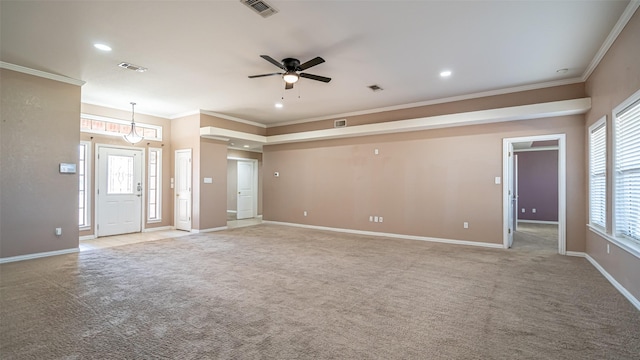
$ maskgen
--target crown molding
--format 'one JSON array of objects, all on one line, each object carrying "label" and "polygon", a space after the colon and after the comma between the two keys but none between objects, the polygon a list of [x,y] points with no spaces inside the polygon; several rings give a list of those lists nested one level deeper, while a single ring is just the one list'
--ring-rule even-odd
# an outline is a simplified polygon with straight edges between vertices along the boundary
[{"label": "crown molding", "polygon": [[599,64],[631,18],[640,6],[640,0],[632,0],[628,5],[616,24],[588,66],[582,76],[581,81],[585,82],[590,76]]},{"label": "crown molding", "polygon": [[0,61],[0,68],[6,69],[27,74],[56,81],[78,86],[83,86],[86,82],[84,81],[68,77],[54,74],[21,66],[13,64]]},{"label": "crown molding", "polygon": [[492,96],[546,88],[573,84],[583,82],[582,78],[571,78],[546,82],[519,86],[486,91],[457,96],[450,97],[392,106],[371,109],[346,113],[335,114],[331,115],[305,119],[282,122],[268,125],[267,128],[299,124],[324,120],[328,120],[376,113],[397,110],[419,107],[473,99]]},{"label": "crown molding", "polygon": [[556,116],[562,116],[586,113],[591,107],[591,98],[586,98],[577,99],[493,109],[401,120],[339,128],[334,128],[278,135],[264,136],[209,126],[200,128],[200,137],[217,139],[221,138],[230,139],[236,139],[249,142],[256,145],[270,145],[363,136],[406,132],[503,122],[544,118]]},{"label": "crown molding", "polygon": [[216,117],[228,120],[246,124],[262,128],[267,128],[268,126],[264,124],[243,119],[214,112],[205,110],[200,110],[200,114],[202,114]]}]

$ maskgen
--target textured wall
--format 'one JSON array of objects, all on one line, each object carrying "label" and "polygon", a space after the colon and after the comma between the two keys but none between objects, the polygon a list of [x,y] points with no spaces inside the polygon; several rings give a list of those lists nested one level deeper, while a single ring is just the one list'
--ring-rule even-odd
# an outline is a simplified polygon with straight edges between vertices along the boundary
[{"label": "textured wall", "polygon": [[[607,116],[607,129],[608,141],[607,158],[608,163],[607,206],[607,228],[610,233],[612,226],[612,189],[611,185],[612,173],[612,137],[611,114],[613,109],[635,92],[640,89],[640,44],[638,40],[640,32],[640,11],[636,11],[632,18],[618,37],[586,83],[587,94],[592,98],[592,108],[586,115],[585,138],[587,135],[589,126],[604,116]],[[589,230],[587,240],[587,253],[591,256],[610,274],[638,299],[640,299],[640,258],[618,247],[596,233]],[[605,251],[608,243],[612,249],[609,254]],[[588,222],[585,215],[584,224]]]},{"label": "textured wall", "polygon": [[[563,133],[567,135],[567,249],[571,251],[584,251],[584,119],[582,115],[573,116],[482,125],[415,132],[303,143],[265,146],[264,158],[264,220],[270,220],[350,229],[502,244],[502,185],[494,184],[494,177],[502,175],[502,138]],[[384,223],[369,223],[369,215],[383,216]],[[462,228],[465,221],[469,223],[469,229]],[[374,149],[379,149],[379,155],[374,154]],[[277,170],[279,177],[272,176]]]},{"label": "textured wall", "polygon": [[[203,230],[212,229],[227,226],[227,220],[226,210],[227,202],[227,144],[221,141],[206,139],[200,139],[200,177],[193,179],[194,183],[199,182],[199,196],[200,200],[199,219],[199,227],[196,229]],[[204,183],[203,180],[206,176],[212,178],[212,183]]]},{"label": "textured wall", "polygon": [[[59,174],[59,163],[78,163],[80,100],[81,88],[76,86],[0,68],[1,107],[0,112],[1,165],[0,180],[0,257],[7,257],[77,248],[78,244],[78,174]],[[58,237],[54,233],[56,227],[62,227],[62,235]]]},{"label": "textured wall", "polygon": [[227,210],[237,211],[237,160],[233,160],[229,159],[227,169]]}]

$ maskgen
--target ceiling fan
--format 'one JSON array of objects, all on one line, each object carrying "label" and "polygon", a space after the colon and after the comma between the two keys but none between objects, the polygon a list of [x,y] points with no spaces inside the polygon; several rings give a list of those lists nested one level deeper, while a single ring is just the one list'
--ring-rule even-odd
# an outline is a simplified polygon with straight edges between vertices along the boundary
[{"label": "ceiling fan", "polygon": [[264,59],[286,72],[281,72],[249,76],[249,78],[265,77],[267,76],[282,75],[283,79],[285,82],[285,89],[293,89],[293,84],[298,81],[300,77],[306,78],[327,83],[331,81],[331,78],[317,75],[299,72],[318,65],[326,61],[322,57],[317,57],[301,64],[298,59],[290,58],[286,58],[279,62],[267,55],[259,55]]}]

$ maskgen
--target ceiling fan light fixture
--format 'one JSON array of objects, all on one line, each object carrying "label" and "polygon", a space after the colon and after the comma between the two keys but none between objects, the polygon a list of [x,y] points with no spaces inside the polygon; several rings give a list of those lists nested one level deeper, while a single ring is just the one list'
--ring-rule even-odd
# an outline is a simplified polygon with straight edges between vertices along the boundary
[{"label": "ceiling fan light fixture", "polygon": [[299,75],[294,71],[287,71],[283,76],[284,81],[287,83],[292,84],[296,83],[299,79]]}]

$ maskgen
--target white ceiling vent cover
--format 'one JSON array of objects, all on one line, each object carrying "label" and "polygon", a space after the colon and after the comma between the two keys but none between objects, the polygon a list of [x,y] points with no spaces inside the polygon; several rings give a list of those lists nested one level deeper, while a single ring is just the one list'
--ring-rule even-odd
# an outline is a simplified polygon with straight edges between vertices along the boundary
[{"label": "white ceiling vent cover", "polygon": [[134,71],[139,72],[144,72],[148,70],[149,69],[139,66],[124,62],[123,62],[118,65],[119,67]]},{"label": "white ceiling vent cover", "polygon": [[347,125],[347,120],[345,119],[341,119],[339,120],[335,120],[334,123],[334,128],[346,127]]},{"label": "white ceiling vent cover", "polygon": [[265,18],[270,16],[278,12],[274,7],[268,4],[262,0],[240,0],[242,3],[252,9],[260,15]]}]

